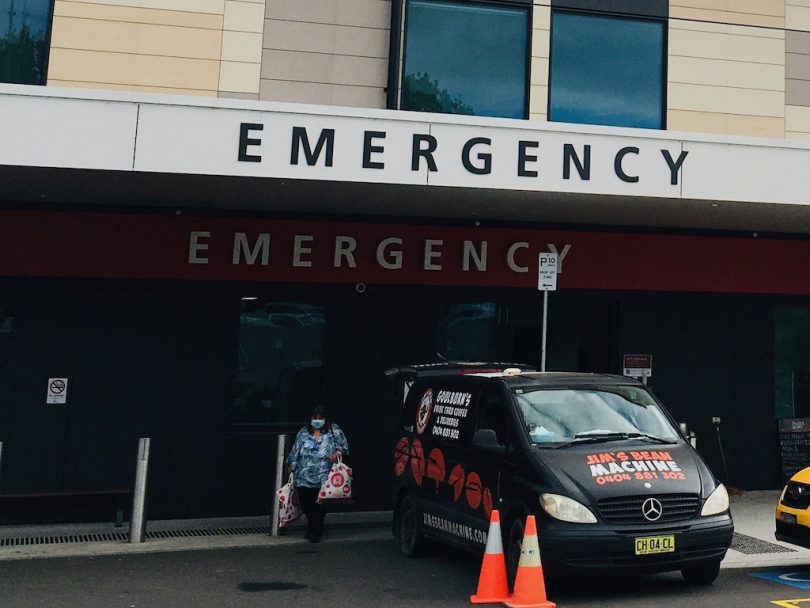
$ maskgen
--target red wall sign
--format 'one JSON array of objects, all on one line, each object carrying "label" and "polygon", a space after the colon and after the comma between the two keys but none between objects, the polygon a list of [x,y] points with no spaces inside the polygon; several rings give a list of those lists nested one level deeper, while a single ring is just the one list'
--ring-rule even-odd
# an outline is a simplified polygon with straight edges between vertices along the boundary
[{"label": "red wall sign", "polygon": [[0,211],[0,276],[91,277],[161,279],[265,281],[494,286],[536,288],[538,252],[553,250],[559,251],[558,289],[646,290],[810,294],[810,241],[754,238],[611,233],[316,221],[59,212]]}]

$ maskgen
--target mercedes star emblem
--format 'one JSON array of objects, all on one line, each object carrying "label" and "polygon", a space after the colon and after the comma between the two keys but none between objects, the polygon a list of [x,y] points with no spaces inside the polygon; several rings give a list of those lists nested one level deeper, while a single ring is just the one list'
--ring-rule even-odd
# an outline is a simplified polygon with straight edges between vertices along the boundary
[{"label": "mercedes star emblem", "polygon": [[641,509],[644,517],[649,521],[657,521],[662,515],[662,511],[663,511],[661,503],[658,499],[652,498],[648,498],[643,504]]}]

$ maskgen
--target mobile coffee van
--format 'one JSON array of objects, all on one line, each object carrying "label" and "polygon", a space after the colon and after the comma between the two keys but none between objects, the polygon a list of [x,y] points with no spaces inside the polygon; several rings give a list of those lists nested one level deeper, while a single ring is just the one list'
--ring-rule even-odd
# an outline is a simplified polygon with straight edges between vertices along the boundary
[{"label": "mobile coffee van", "polygon": [[405,395],[393,460],[394,533],[405,556],[421,554],[428,540],[435,540],[482,552],[485,547],[491,510],[499,509],[509,580],[514,581],[527,514],[536,516],[543,567],[548,576],[564,576],[596,570],[605,571],[661,572],[679,570],[688,583],[709,584],[714,580],[732,539],[733,525],[727,493],[657,399],[642,383],[625,377],[577,373],[533,372],[523,368],[504,369],[495,364],[439,365],[400,367],[386,373],[399,379]]}]

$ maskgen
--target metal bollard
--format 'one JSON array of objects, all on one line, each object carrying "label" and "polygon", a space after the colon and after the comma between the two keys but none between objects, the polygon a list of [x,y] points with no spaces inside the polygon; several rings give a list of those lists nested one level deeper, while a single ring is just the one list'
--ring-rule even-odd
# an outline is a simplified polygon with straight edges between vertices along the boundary
[{"label": "metal bollard", "polygon": [[280,434],[277,439],[277,446],[276,465],[274,490],[271,498],[272,502],[270,528],[271,529],[270,536],[278,536],[278,526],[279,504],[277,498],[277,492],[286,480],[283,480],[284,458],[286,439],[286,435]]},{"label": "metal bollard", "polygon": [[132,510],[130,524],[129,543],[140,543],[144,542],[145,532],[145,508],[148,467],[150,447],[150,438],[141,438],[139,442]]}]

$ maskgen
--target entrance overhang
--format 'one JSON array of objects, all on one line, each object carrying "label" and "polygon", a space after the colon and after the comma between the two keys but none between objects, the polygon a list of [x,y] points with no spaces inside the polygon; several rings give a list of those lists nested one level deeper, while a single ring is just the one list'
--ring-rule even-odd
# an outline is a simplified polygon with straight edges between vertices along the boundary
[{"label": "entrance overhang", "polygon": [[301,214],[522,222],[569,225],[616,226],[803,234],[810,232],[810,195],[803,181],[810,164],[810,145],[802,142],[702,135],[577,125],[271,103],[0,85],[0,132],[6,134],[0,148],[0,205],[17,208],[64,205]]}]

